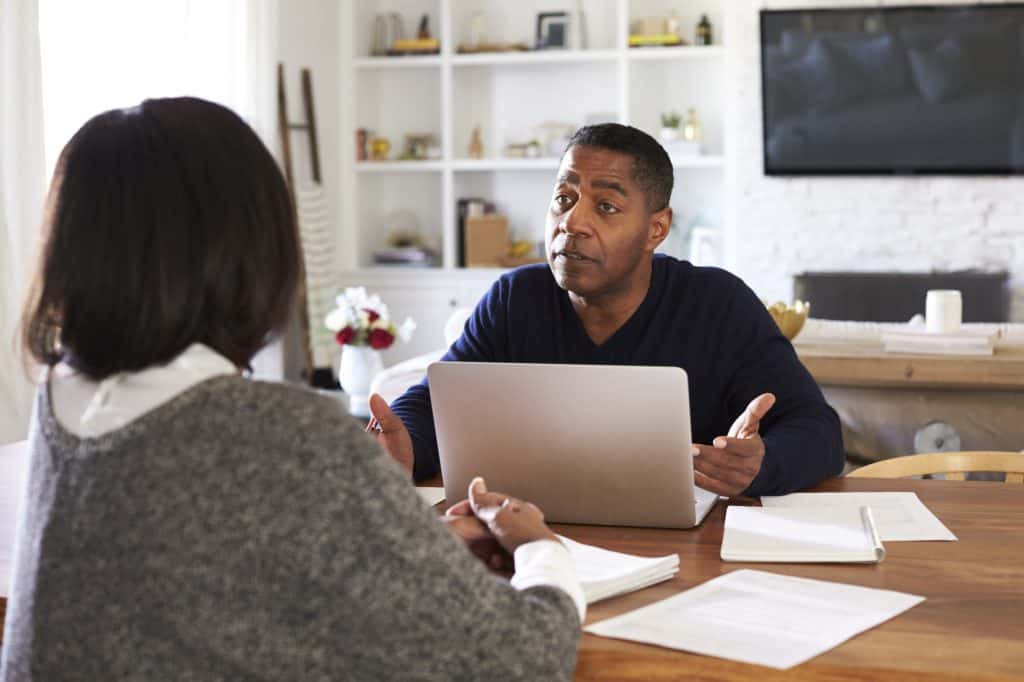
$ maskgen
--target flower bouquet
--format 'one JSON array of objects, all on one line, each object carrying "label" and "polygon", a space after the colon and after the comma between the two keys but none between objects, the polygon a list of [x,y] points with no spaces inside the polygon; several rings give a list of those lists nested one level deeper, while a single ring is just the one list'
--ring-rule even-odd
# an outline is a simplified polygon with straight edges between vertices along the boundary
[{"label": "flower bouquet", "polygon": [[345,288],[344,293],[336,298],[337,307],[328,314],[325,319],[326,327],[335,333],[335,338],[340,346],[367,346],[375,350],[382,350],[391,346],[397,338],[408,341],[416,327],[415,322],[409,317],[400,326],[396,326],[390,319],[388,308],[376,294],[368,295],[364,287]]},{"label": "flower bouquet", "polygon": [[407,342],[415,329],[415,322],[409,317],[398,327],[391,321],[387,307],[376,294],[368,296],[365,287],[345,288],[344,293],[336,298],[336,307],[325,317],[325,326],[335,334],[335,339],[342,348],[338,379],[343,389],[349,396],[349,410],[354,416],[370,417],[368,403],[371,384],[374,377],[384,368],[379,351],[390,347],[398,337]]}]

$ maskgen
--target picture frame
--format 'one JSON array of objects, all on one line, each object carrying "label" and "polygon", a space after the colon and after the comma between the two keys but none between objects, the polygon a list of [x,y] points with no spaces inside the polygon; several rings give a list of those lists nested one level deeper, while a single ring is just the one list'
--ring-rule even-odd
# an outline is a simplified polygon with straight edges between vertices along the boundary
[{"label": "picture frame", "polygon": [[567,49],[569,45],[570,17],[568,12],[543,12],[537,14],[536,35],[536,49]]}]

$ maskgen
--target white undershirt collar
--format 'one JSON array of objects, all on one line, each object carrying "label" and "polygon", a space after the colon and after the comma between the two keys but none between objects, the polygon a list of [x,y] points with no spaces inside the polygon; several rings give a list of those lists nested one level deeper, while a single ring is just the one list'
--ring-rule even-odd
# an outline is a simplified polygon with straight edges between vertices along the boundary
[{"label": "white undershirt collar", "polygon": [[137,372],[119,373],[97,382],[82,375],[61,362],[50,374],[51,398],[55,417],[66,430],[79,437],[97,437],[122,427],[195,385],[212,377],[237,373],[237,368],[227,359],[206,345],[194,343],[166,365],[149,367]]}]

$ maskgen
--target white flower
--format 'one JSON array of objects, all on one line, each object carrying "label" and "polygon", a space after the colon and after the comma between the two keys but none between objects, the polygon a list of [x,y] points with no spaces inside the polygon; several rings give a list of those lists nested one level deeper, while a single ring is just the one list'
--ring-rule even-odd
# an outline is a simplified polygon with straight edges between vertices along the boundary
[{"label": "white flower", "polygon": [[397,333],[400,339],[404,342],[408,342],[416,328],[416,324],[411,317],[407,317],[404,321],[398,328]]},{"label": "white flower", "polygon": [[325,319],[325,326],[333,332],[337,332],[349,325],[351,321],[349,315],[347,307],[339,307],[328,313]]},{"label": "white flower", "polygon": [[336,298],[336,302],[339,307],[351,306],[357,309],[366,307],[367,295],[365,287],[349,287],[344,290],[344,293]]}]

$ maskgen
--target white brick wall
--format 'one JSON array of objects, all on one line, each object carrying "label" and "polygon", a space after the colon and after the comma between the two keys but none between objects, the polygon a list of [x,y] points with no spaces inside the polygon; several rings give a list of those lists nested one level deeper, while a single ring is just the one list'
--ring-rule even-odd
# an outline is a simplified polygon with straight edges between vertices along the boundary
[{"label": "white brick wall", "polygon": [[[728,185],[732,228],[725,241],[729,268],[745,279],[764,299],[790,299],[793,275],[808,270],[920,271],[974,268],[1010,271],[1012,280],[1011,320],[1024,323],[1024,178],[770,178],[763,175],[758,10],[765,8],[850,6],[849,2],[831,0],[779,2],[759,0],[724,0],[733,5],[728,30],[733,81],[727,85],[730,171]],[[911,4],[918,0],[877,1],[861,5]]]}]

